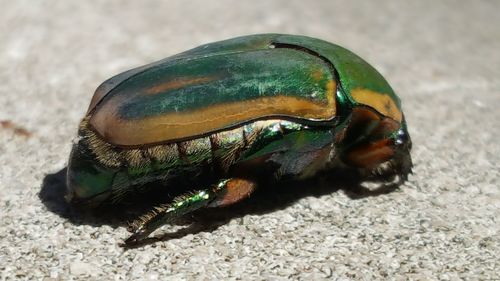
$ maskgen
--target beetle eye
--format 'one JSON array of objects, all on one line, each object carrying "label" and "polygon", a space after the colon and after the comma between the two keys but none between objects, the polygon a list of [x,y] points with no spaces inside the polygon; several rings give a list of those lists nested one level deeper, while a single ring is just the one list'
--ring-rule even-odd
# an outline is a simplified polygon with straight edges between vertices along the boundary
[{"label": "beetle eye", "polygon": [[395,144],[398,146],[406,145],[410,150],[411,148],[411,141],[408,132],[405,130],[407,129],[403,127],[398,130],[397,137],[395,141]]},{"label": "beetle eye", "polygon": [[397,138],[395,142],[396,146],[397,144],[398,146],[403,144],[406,140],[406,135],[404,131],[402,130],[404,129],[399,129],[398,133],[397,134]]}]

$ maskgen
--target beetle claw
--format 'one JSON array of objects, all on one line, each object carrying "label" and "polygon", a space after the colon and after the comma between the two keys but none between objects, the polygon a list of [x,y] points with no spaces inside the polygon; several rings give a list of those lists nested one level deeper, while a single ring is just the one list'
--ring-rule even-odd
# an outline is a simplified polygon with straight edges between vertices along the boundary
[{"label": "beetle claw", "polygon": [[125,245],[129,246],[138,244],[139,241],[138,236],[137,238],[135,234],[132,235],[124,241]]},{"label": "beetle claw", "polygon": [[133,231],[133,234],[128,237],[124,242],[127,246],[135,245],[137,244],[146,238],[151,232],[146,229],[145,230],[144,226]]}]

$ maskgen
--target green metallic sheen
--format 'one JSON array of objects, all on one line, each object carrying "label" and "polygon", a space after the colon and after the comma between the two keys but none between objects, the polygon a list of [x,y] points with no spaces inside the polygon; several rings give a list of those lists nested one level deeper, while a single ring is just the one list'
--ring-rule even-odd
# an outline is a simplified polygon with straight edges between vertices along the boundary
[{"label": "green metallic sheen", "polygon": [[[400,111],[401,102],[387,82],[375,69],[355,54],[337,45],[311,37],[277,34],[264,34],[240,37],[201,46],[157,62],[122,73],[108,80],[97,89],[86,116],[81,123],[68,165],[68,200],[78,205],[90,206],[117,202],[152,183],[162,184],[170,201],[155,208],[132,224],[132,236],[126,240],[127,244],[138,243],[159,227],[197,209],[220,206],[224,200],[234,199],[231,192],[236,187],[249,194],[262,179],[303,179],[339,169],[351,169],[365,180],[392,183],[395,176],[402,184],[411,172],[411,143],[404,115],[399,121],[384,115],[369,105],[356,102],[352,94],[357,89],[372,91],[383,96],[384,102],[389,96]],[[335,116],[329,121],[278,116],[259,116],[231,126],[218,128],[206,134],[194,134],[185,139],[127,147],[113,144],[95,130],[89,120],[109,102],[123,120],[141,120],[164,114],[177,114],[234,103],[250,101],[262,97],[272,98],[281,95],[291,96],[328,106],[328,97],[325,88],[335,80]],[[172,185],[180,189],[180,193],[173,193]]]},{"label": "green metallic sheen", "polygon": [[351,90],[358,88],[370,89],[376,92],[387,94],[394,100],[399,109],[401,109],[401,103],[399,98],[388,83],[380,73],[363,59],[352,52],[340,46],[322,40],[304,36],[286,35],[279,35],[273,42],[300,46],[314,51],[324,57],[334,65],[337,72],[338,72],[342,87],[349,98]]},{"label": "green metallic sheen", "polygon": [[[313,51],[321,55],[334,65],[337,72],[343,88],[349,98],[349,93],[356,88],[364,88],[389,95],[401,110],[401,102],[391,87],[378,71],[361,58],[352,52],[342,47],[323,40],[318,39],[305,36],[274,34],[261,34],[247,36],[206,44],[163,60],[134,69],[125,72],[107,80],[101,85],[103,92],[110,93],[116,86],[125,82],[130,78],[137,75],[146,75],[145,80],[150,76],[154,75],[156,69],[164,69],[172,64],[173,66],[186,60],[196,60],[214,57],[233,55],[240,53],[253,52],[260,50],[267,50],[270,43],[277,44],[283,44],[301,46]],[[217,61],[215,57],[214,66]],[[354,103],[351,98],[349,102]],[[211,64],[209,60],[206,64]]]},{"label": "green metallic sheen", "polygon": [[[264,50],[188,59],[181,60],[177,59],[136,75],[134,78],[123,82],[107,95],[106,98],[112,98],[115,93],[119,93],[120,97],[127,96],[119,109],[119,115],[125,119],[131,119],[146,118],[151,116],[174,112],[181,112],[223,103],[237,102],[267,96],[282,94],[290,96],[304,97],[319,102],[326,103],[326,94],[324,90],[327,82],[334,79],[327,66],[321,59],[295,50],[282,49],[278,51],[274,50]],[[156,94],[144,95],[145,89],[151,86],[152,77],[157,81],[173,80],[184,77],[214,77],[214,81],[204,83],[200,86],[166,90]],[[311,77],[305,74],[320,66],[324,75],[320,81],[312,81]],[[316,93],[313,97],[311,93]]]}]

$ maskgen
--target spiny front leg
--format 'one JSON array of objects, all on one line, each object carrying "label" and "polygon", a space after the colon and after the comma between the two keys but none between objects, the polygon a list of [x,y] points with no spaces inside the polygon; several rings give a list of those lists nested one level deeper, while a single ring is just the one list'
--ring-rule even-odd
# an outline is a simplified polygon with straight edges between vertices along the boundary
[{"label": "spiny front leg", "polygon": [[147,237],[155,230],[163,225],[171,222],[177,218],[201,208],[206,207],[216,207],[229,205],[237,202],[247,197],[252,193],[256,186],[255,182],[250,180],[237,178],[228,179],[220,181],[217,185],[212,188],[198,191],[182,195],[175,198],[172,203],[164,204],[157,207],[145,215],[133,222],[130,227],[132,234],[129,238],[125,240],[125,245],[131,245],[136,244]]},{"label": "spiny front leg", "polygon": [[339,144],[342,161],[352,167],[359,168],[367,180],[373,180],[385,182],[391,182],[397,175],[399,184],[403,183],[411,172],[412,162],[410,154],[411,144],[411,140],[407,131],[405,121],[401,123],[386,117],[380,116],[370,109],[361,107],[354,109],[349,123],[341,137]]}]

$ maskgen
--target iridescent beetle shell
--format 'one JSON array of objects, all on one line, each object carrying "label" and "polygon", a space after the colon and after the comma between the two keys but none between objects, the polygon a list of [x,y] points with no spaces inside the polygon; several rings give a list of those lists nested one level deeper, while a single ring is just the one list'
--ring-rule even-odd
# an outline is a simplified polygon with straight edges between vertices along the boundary
[{"label": "iridescent beetle shell", "polygon": [[245,198],[253,191],[262,177],[286,178],[305,178],[337,168],[351,168],[359,171],[369,179],[387,179],[397,175],[403,182],[411,171],[410,142],[400,101],[384,78],[372,67],[358,56],[339,46],[311,37],[275,34],[263,34],[235,38],[205,45],[145,66],[127,71],[106,81],[96,90],[86,115],[80,124],[78,138],[72,150],[68,167],[68,200],[79,203],[99,203],[103,201],[117,201],[129,192],[147,183],[159,181],[167,185],[172,183],[185,185],[186,194],[178,196],[170,203],[155,207],[153,211],[139,219],[132,225],[133,235],[125,242],[134,243],[146,237],[158,227],[198,208],[228,205]]}]

